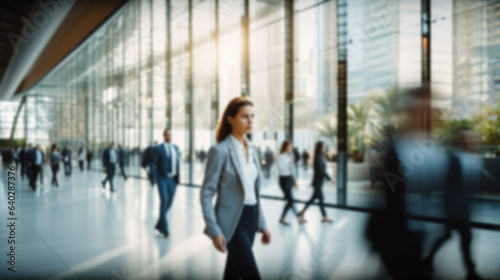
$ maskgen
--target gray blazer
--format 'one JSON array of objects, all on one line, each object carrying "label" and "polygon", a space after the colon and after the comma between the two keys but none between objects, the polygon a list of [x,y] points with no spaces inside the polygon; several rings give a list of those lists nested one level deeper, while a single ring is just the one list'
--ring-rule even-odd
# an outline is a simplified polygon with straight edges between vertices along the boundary
[{"label": "gray blazer", "polygon": [[[238,223],[244,207],[244,189],[242,181],[242,173],[241,166],[239,162],[236,148],[229,137],[209,149],[205,173],[200,194],[200,199],[204,218],[206,226],[203,232],[211,238],[223,234],[228,243],[231,240]],[[263,215],[259,195],[262,176],[258,159],[256,147],[249,141],[249,155],[256,165],[258,170],[258,177],[255,184],[255,188],[259,211],[258,231],[268,230]],[[214,207],[213,202],[213,198],[217,193],[217,199]]]}]

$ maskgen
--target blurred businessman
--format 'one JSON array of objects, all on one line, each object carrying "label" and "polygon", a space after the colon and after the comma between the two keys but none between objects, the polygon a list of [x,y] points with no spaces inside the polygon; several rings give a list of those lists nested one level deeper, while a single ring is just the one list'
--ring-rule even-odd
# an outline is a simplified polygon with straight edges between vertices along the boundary
[{"label": "blurred businessman", "polygon": [[122,145],[118,145],[118,163],[120,168],[121,174],[125,180],[128,178],[126,174],[125,173],[124,166],[126,162],[126,151],[120,146]]},{"label": "blurred businessman", "polygon": [[113,178],[115,174],[115,166],[117,162],[117,152],[115,148],[114,147],[115,142],[111,142],[111,143],[108,148],[107,148],[103,151],[102,160],[102,164],[107,176],[106,177],[102,182],[102,187],[105,188],[106,181],[109,181],[110,185],[110,191],[114,191],[115,190],[113,186]]},{"label": "blurred businessman", "polygon": [[179,150],[177,146],[171,143],[171,136],[169,130],[165,130],[163,134],[164,138],[164,142],[156,146],[153,152],[153,156],[150,165],[150,170],[153,181],[157,182],[161,202],[160,205],[160,212],[159,219],[155,227],[165,238],[169,236],[169,233],[167,217],[167,212],[172,204],[177,185],[179,182]]},{"label": "blurred businessman", "polygon": [[30,186],[34,192],[35,190],[36,192],[36,184],[37,178],[40,172],[42,165],[44,161],[44,154],[39,145],[36,145],[34,149],[32,149],[29,153],[29,160],[31,168],[30,181]]}]

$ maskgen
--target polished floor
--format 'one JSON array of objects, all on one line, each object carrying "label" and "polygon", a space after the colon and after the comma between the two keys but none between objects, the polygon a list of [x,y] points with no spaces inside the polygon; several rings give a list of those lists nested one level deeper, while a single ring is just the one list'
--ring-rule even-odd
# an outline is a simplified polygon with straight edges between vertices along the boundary
[{"label": "polished floor", "polygon": [[[43,184],[34,193],[28,186],[26,181],[17,180],[16,199],[16,272],[7,271],[8,235],[8,205],[6,172],[2,170],[0,185],[0,219],[4,225],[0,227],[0,255],[4,256],[0,265],[0,279],[89,279],[221,279],[226,255],[216,252],[210,241],[202,232],[204,226],[199,205],[199,188],[179,186],[172,209],[169,214],[171,236],[168,240],[158,236],[153,229],[158,213],[159,200],[156,189],[149,186],[146,180],[131,178],[125,181],[119,175],[115,180],[116,192],[112,193],[101,188],[102,173],[74,169],[71,178],[59,173],[60,188],[51,187],[47,167]],[[314,206],[305,214],[309,222],[302,226],[289,214],[290,226],[279,225],[278,221],[284,202],[272,199],[263,199],[263,208],[272,236],[272,243],[268,246],[263,246],[258,238],[253,247],[261,274],[264,279],[389,279],[380,260],[363,238],[367,213],[328,208],[327,213],[335,222],[331,224],[320,224],[320,211]],[[500,279],[500,251],[499,246],[500,232],[474,229],[473,252],[478,272],[483,276],[492,279]],[[453,234],[452,240],[445,244],[435,257],[435,279],[464,279],[466,272],[461,260],[457,235]],[[425,248],[441,233],[442,225],[424,222],[411,222],[411,228],[426,231]],[[488,212],[481,212],[477,216],[498,217],[500,207],[488,205]],[[300,188],[306,197],[310,194],[310,189]]]}]

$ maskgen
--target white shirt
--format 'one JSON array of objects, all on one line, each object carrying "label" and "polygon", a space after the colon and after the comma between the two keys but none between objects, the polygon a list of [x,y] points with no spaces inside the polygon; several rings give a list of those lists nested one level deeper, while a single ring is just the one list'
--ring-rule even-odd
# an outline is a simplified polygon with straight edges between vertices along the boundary
[{"label": "white shirt", "polygon": [[85,150],[81,150],[83,151],[78,155],[78,160],[80,161],[84,161],[85,159]]},{"label": "white shirt", "polygon": [[[231,134],[230,138],[236,148],[239,162],[242,169],[242,179],[244,190],[245,195],[244,202],[245,205],[256,205],[257,201],[255,186],[256,181],[258,176],[258,170],[254,160],[253,159],[253,154],[251,149],[248,149],[248,162],[246,161],[245,156],[245,146],[239,141]],[[244,136],[244,140],[249,148],[251,144],[249,140]]]},{"label": "white shirt", "polygon": [[279,175],[282,176],[293,176],[294,174],[294,165],[293,154],[283,153],[281,153],[278,158],[278,167]]},{"label": "white shirt", "polygon": [[172,144],[165,142],[164,141],[164,146],[166,151],[167,157],[169,157],[171,161],[171,165],[173,172],[169,174],[167,172],[167,177],[172,177],[176,175],[176,168],[177,170],[176,163],[177,160],[176,157],[177,156]]},{"label": "white shirt", "polygon": [[40,166],[42,163],[42,152],[40,150],[36,150],[36,152],[35,165]]},{"label": "white shirt", "polygon": [[110,149],[110,163],[115,164],[117,159],[116,153],[115,149]]}]

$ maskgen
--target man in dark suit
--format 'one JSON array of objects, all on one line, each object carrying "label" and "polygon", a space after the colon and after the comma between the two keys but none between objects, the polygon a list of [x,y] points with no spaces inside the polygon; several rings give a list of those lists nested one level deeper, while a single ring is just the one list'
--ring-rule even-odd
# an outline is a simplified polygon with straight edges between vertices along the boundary
[{"label": "man in dark suit", "polygon": [[110,184],[110,191],[114,191],[113,183],[113,179],[115,172],[115,164],[117,163],[118,157],[117,153],[114,147],[115,142],[111,142],[111,143],[108,148],[106,148],[103,152],[102,158],[102,162],[103,168],[107,175],[105,179],[102,182],[102,187],[105,188],[105,184],[108,180]]},{"label": "man in dark suit", "polygon": [[2,152],[3,167],[6,169],[13,163],[14,159],[14,153],[10,146],[5,148],[4,148]]},{"label": "man in dark suit", "polygon": [[148,175],[148,178],[152,187],[154,186],[154,179],[152,175],[152,174],[148,168],[149,168],[153,157],[153,153],[157,144],[157,141],[153,141],[155,142],[145,150],[142,157],[141,163],[142,169],[143,167],[146,171]]},{"label": "man in dark suit", "polygon": [[118,161],[120,169],[122,175],[125,180],[127,179],[127,175],[126,175],[124,170],[124,166],[126,162],[126,151],[120,146],[122,145],[118,145]]},{"label": "man in dark suit", "polygon": [[91,168],[91,164],[93,156],[93,154],[91,150],[89,148],[87,151],[86,157],[88,170],[92,169]]},{"label": "man in dark suit", "polygon": [[179,182],[179,169],[180,161],[179,159],[180,155],[178,147],[171,143],[171,136],[169,130],[165,130],[163,135],[164,137],[164,142],[156,146],[153,152],[153,156],[150,165],[150,170],[154,181],[158,182],[158,188],[161,202],[160,205],[160,216],[155,228],[165,237],[169,237],[168,224],[166,216],[168,211],[172,204],[177,185]]},{"label": "man in dark suit", "polygon": [[27,151],[26,144],[24,144],[19,153],[19,157],[21,168],[21,179],[24,179],[25,175],[26,176],[29,178],[27,175]]},{"label": "man in dark suit", "polygon": [[34,149],[31,149],[28,153],[28,157],[29,163],[31,167],[30,182],[30,187],[34,190],[32,191],[36,191],[36,183],[38,175],[40,172],[42,165],[44,161],[44,154],[39,145],[36,145]]},{"label": "man in dark suit", "polygon": [[31,177],[32,166],[31,168],[30,155],[31,151],[32,153],[33,148],[31,143],[30,142],[27,146],[27,147],[25,150],[26,170],[26,172],[25,173],[28,179],[29,181]]},{"label": "man in dark suit", "polygon": [[274,159],[274,155],[272,151],[271,151],[269,147],[266,147],[266,149],[264,153],[265,165],[265,176],[266,178],[270,178],[271,174],[271,170],[273,163]]},{"label": "man in dark suit", "polygon": [[449,155],[450,159],[450,164],[446,184],[444,189],[443,206],[447,221],[445,229],[442,236],[436,240],[428,256],[423,261],[424,268],[429,272],[433,272],[433,258],[445,241],[452,237],[451,231],[456,230],[460,237],[461,245],[462,259],[468,272],[467,279],[481,279],[475,269],[475,265],[473,261],[471,248],[472,236],[471,230],[469,225],[471,208],[470,203],[470,197],[471,191],[478,187],[481,183],[481,173],[483,169],[483,157],[473,154],[479,150],[480,141],[480,136],[474,132],[465,130],[459,132],[457,144],[459,145],[460,150],[452,150]]},{"label": "man in dark suit", "polygon": [[68,144],[64,148],[61,153],[64,164],[65,175],[68,176],[70,176],[72,171],[72,151]]},{"label": "man in dark suit", "polygon": [[309,156],[310,158],[309,154],[305,148],[302,154],[303,166],[305,171],[307,171]]}]

